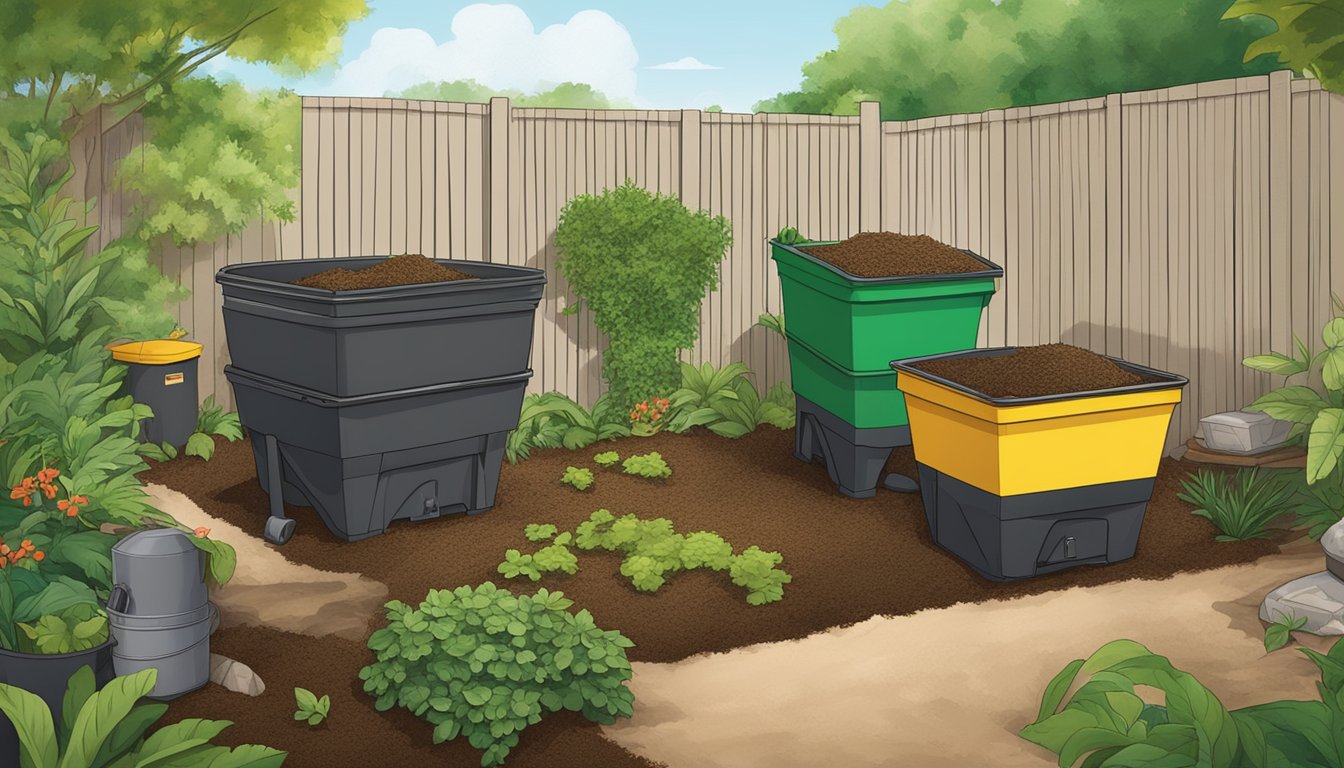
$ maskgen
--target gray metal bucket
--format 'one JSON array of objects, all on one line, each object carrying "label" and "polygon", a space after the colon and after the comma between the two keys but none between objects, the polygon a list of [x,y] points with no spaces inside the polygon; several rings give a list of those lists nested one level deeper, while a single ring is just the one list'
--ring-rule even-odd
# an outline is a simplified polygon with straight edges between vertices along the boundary
[{"label": "gray metal bucket", "polygon": [[209,681],[209,638],[218,622],[218,611],[211,602],[205,608],[174,615],[153,617],[131,616],[108,609],[109,630],[116,643],[112,654],[114,670],[118,676],[131,674],[152,667],[158,670],[156,685],[148,697],[160,700],[172,699],[203,686]]},{"label": "gray metal bucket", "polygon": [[109,606],[123,614],[160,616],[182,614],[199,609],[206,605],[208,596],[204,580],[205,556],[191,541],[188,534],[176,529],[165,528],[141,531],[125,537],[112,548],[113,583],[125,589],[116,590],[127,595],[126,604]]}]

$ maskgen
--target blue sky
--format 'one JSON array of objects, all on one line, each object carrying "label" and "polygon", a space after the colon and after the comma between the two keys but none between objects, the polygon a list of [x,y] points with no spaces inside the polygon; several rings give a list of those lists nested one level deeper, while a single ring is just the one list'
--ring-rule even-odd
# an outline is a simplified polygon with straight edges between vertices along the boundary
[{"label": "blue sky", "polygon": [[339,66],[301,78],[285,77],[263,67],[221,60],[211,70],[257,87],[287,86],[304,95],[378,96],[426,80],[474,79],[492,87],[533,91],[565,79],[584,83],[645,108],[703,107],[719,103],[727,111],[749,111],[753,102],[799,86],[802,63],[835,46],[834,22],[860,3],[853,0],[817,0],[783,3],[766,0],[682,0],[678,2],[518,1],[511,3],[445,3],[410,0],[370,0],[371,13],[347,31]]}]

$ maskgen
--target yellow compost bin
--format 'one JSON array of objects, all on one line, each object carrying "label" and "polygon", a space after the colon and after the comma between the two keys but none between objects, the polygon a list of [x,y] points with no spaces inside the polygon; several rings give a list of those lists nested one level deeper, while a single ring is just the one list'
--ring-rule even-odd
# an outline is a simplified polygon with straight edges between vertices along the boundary
[{"label": "yellow compost bin", "polygon": [[125,363],[129,369],[122,388],[123,394],[130,394],[136,402],[148,405],[153,412],[153,417],[145,420],[139,435],[141,442],[168,443],[181,450],[195,429],[199,411],[198,364],[203,348],[201,343],[172,339],[129,342],[109,347],[114,360]]},{"label": "yellow compost bin", "polygon": [[904,394],[925,511],[933,540],[960,557],[982,575],[997,580],[1024,578],[1083,564],[1105,564],[1133,557],[1143,516],[1152,493],[1170,419],[1187,379],[1113,358],[1117,365],[1146,379],[1141,384],[1080,393],[1024,398],[995,398],[912,367],[928,360],[1006,354],[1015,350],[1009,346],[894,361],[898,388]]}]

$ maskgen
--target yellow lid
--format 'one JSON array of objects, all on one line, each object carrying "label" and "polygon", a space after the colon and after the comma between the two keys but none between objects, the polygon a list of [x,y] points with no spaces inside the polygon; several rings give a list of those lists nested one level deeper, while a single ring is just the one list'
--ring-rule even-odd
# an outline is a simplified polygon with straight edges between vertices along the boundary
[{"label": "yellow lid", "polygon": [[196,342],[163,339],[159,340],[129,342],[109,347],[114,359],[122,362],[161,365],[184,361],[200,356],[203,350],[203,344]]}]

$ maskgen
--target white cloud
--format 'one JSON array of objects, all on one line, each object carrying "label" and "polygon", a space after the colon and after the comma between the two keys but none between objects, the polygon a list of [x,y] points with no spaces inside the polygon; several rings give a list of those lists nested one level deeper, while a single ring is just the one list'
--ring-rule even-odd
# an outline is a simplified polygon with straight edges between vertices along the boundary
[{"label": "white cloud", "polygon": [[677,60],[651,66],[650,69],[665,70],[691,71],[700,70],[715,70],[722,69],[722,67],[707,64],[700,61],[694,57],[684,57]]},{"label": "white cloud", "polygon": [[346,96],[378,96],[422,82],[472,79],[491,88],[536,91],[563,82],[586,83],[612,98],[633,99],[635,89],[638,54],[627,29],[606,13],[595,10],[579,11],[565,23],[552,25],[537,31],[525,11],[514,5],[471,4],[458,12],[451,22],[452,38],[440,44],[426,29],[384,27],[374,34],[368,48],[338,70],[333,80],[320,89],[327,94]]}]

